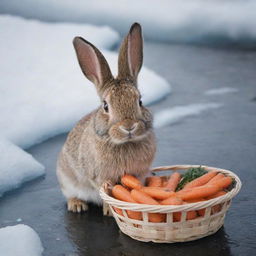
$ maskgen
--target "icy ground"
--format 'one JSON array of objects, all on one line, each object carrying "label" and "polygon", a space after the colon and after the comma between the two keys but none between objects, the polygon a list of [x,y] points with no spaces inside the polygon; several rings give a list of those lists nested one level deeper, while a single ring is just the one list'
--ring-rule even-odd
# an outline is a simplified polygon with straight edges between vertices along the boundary
[{"label": "icy ground", "polygon": [[245,44],[256,41],[256,15],[255,17],[256,3],[254,0],[227,0],[223,1],[215,0],[208,1],[200,0],[181,1],[177,0],[141,0],[136,2],[128,0],[112,0],[106,1],[96,0],[92,1],[88,0],[79,0],[75,1],[69,0],[56,1],[48,0],[23,0],[22,2],[18,0],[0,0],[0,13],[10,13],[23,16],[29,18],[34,18],[49,21],[60,21],[93,23],[98,25],[107,24],[116,29],[123,34],[127,33],[127,28],[135,21],[140,22],[143,26],[145,37],[151,39],[165,41],[220,43],[231,42]]},{"label": "icy ground", "polygon": [[37,233],[30,227],[26,225],[20,224],[18,225],[13,226],[9,226],[2,228],[0,228],[0,255],[3,256],[38,256],[42,255],[43,249],[40,239]]}]

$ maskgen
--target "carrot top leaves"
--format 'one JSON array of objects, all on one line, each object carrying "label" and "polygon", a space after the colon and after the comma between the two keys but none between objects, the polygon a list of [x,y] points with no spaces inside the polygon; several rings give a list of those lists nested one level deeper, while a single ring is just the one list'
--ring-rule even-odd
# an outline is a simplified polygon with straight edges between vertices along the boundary
[{"label": "carrot top leaves", "polygon": [[205,169],[200,166],[201,167],[193,168],[188,169],[186,173],[184,174],[182,179],[178,185],[176,191],[178,191],[180,190],[189,182],[207,173],[207,171]]}]

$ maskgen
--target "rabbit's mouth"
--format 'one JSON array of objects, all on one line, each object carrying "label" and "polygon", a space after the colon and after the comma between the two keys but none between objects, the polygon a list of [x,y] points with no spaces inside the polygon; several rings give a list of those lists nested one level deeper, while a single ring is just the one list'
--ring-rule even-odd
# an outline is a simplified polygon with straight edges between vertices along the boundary
[{"label": "rabbit's mouth", "polygon": [[120,144],[128,142],[132,142],[139,141],[146,137],[148,135],[148,131],[147,131],[144,123],[140,121],[138,121],[130,124],[129,126],[125,125],[124,124],[123,122],[115,125],[111,127],[110,131],[109,129],[109,134],[112,142],[116,144]]}]

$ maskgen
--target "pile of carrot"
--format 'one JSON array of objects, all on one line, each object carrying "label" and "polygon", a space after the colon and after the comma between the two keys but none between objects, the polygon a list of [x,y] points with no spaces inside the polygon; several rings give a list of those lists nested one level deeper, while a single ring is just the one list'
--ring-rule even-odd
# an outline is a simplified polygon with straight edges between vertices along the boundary
[{"label": "pile of carrot", "polygon": [[[216,171],[211,171],[189,182],[180,190],[176,191],[178,185],[182,178],[181,174],[175,171],[169,178],[157,176],[147,177],[145,186],[134,176],[127,174],[121,178],[121,184],[115,185],[112,190],[112,196],[117,199],[127,202],[151,205],[179,205],[209,200],[226,194],[226,190],[232,183],[232,178]],[[156,213],[149,213],[148,218],[150,222],[166,222],[166,214]],[[205,212],[205,209],[201,209],[196,211],[194,210],[187,212],[186,219],[189,220],[204,216]],[[126,210],[128,217],[137,220],[142,220],[142,213],[134,211]],[[175,212],[173,215],[173,221],[176,222],[181,220],[181,212]],[[222,206],[220,204],[212,207],[211,214],[213,214],[220,211]],[[114,207],[114,209],[118,214],[123,216],[123,212],[121,209]]]}]

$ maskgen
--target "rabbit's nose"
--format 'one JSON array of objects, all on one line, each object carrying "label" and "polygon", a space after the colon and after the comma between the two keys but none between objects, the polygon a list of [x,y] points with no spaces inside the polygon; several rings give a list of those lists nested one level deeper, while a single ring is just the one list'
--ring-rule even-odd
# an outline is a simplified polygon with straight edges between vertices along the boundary
[{"label": "rabbit's nose", "polygon": [[138,123],[134,123],[132,126],[128,127],[122,126],[124,125],[119,126],[119,127],[123,132],[128,133],[133,133],[136,129],[138,125]]}]

